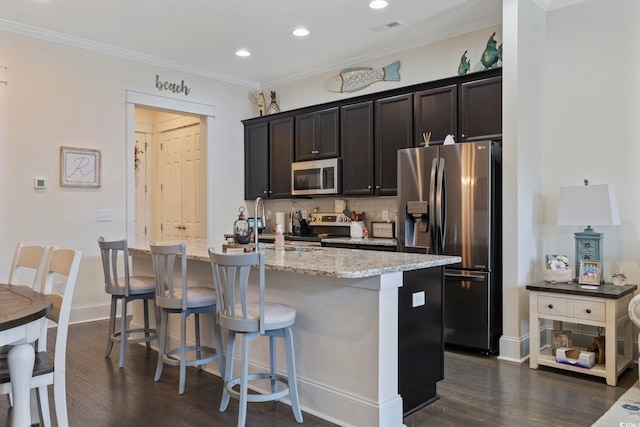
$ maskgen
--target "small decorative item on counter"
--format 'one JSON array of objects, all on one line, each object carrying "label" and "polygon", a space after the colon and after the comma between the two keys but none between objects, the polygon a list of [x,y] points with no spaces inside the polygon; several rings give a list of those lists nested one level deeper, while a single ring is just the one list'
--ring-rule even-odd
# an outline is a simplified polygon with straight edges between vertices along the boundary
[{"label": "small decorative item on counter", "polygon": [[612,283],[617,286],[624,286],[626,283],[627,278],[625,274],[621,272],[619,272],[612,275]]},{"label": "small decorative item on counter", "polygon": [[363,238],[367,239],[369,236],[369,232],[366,226],[363,229]]},{"label": "small decorative item on counter", "polygon": [[245,219],[244,214],[245,209],[242,205],[239,209],[239,214],[238,218],[234,223],[234,235],[237,243],[242,244],[246,244],[250,242],[251,237],[251,233],[248,221]]},{"label": "small decorative item on counter", "polygon": [[569,266],[569,261],[567,255],[547,255],[546,258],[545,281],[550,283],[565,282],[572,282],[573,270]]},{"label": "small decorative item on counter", "polygon": [[285,249],[284,248],[284,238],[283,225],[281,224],[277,224],[276,226],[275,239],[275,252],[278,253],[284,253]]},{"label": "small decorative item on counter", "polygon": [[273,114],[278,113],[280,112],[280,108],[277,103],[276,100],[276,93],[275,91],[271,91],[271,103],[268,105],[267,110],[267,114]]}]

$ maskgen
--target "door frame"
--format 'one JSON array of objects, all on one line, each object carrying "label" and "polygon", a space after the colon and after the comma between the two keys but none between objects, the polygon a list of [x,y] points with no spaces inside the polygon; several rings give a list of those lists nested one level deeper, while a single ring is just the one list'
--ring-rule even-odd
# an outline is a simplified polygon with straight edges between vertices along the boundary
[{"label": "door frame", "polygon": [[135,238],[135,170],[134,166],[135,154],[135,108],[138,107],[164,110],[179,114],[190,114],[200,116],[200,124],[202,131],[204,155],[206,161],[205,180],[204,184],[206,197],[205,210],[205,229],[202,234],[207,240],[211,240],[211,234],[212,211],[209,207],[213,198],[212,187],[207,183],[211,182],[212,164],[214,120],[214,106],[205,104],[168,98],[135,91],[126,90],[126,131],[127,137],[126,162],[126,237],[132,242]]}]

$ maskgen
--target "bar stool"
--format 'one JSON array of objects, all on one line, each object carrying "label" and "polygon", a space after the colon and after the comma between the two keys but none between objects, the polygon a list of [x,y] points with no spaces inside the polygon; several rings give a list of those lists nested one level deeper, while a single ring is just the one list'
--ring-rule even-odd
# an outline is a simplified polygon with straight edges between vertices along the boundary
[{"label": "bar stool", "polygon": [[[154,381],[158,381],[161,377],[164,363],[180,367],[179,380],[179,394],[183,395],[185,387],[187,366],[197,366],[199,370],[206,364],[216,360],[220,373],[224,378],[224,365],[220,327],[215,314],[217,308],[216,291],[210,287],[187,286],[187,257],[185,244],[165,245],[157,245],[152,241],[150,246],[156,283],[156,292],[155,301],[161,312],[158,359]],[[181,315],[180,343],[179,347],[166,351],[166,342],[168,326],[168,316],[171,312]],[[201,345],[200,336],[200,313],[212,313],[216,348]],[[187,318],[191,314],[195,314],[195,345],[188,346],[186,342],[186,332]],[[174,280],[176,257],[180,257],[180,280]],[[188,359],[187,354],[195,354],[195,358]]]},{"label": "bar stool", "polygon": [[[120,352],[119,367],[124,368],[126,347],[129,344],[140,343],[144,342],[149,351],[151,341],[158,339],[156,330],[149,327],[149,310],[148,303],[155,298],[155,278],[150,276],[130,276],[127,239],[107,242],[104,237],[100,236],[98,242],[100,248],[105,281],[105,292],[111,295],[110,322],[105,357],[109,356],[112,350],[114,342],[120,342]],[[127,304],[135,300],[142,300],[144,309],[144,328],[127,328]],[[119,331],[115,331],[117,304],[121,300],[121,323]],[[122,254],[124,265],[124,276],[118,276],[118,257]],[[140,334],[145,336],[133,337]]]},{"label": "bar stool", "polygon": [[[303,422],[298,396],[293,337],[291,329],[296,317],[296,310],[288,305],[265,302],[265,269],[264,252],[236,255],[215,253],[212,247],[209,251],[218,303],[218,314],[221,327],[227,330],[227,350],[223,392],[219,412],[225,412],[231,396],[239,400],[238,427],[244,426],[246,421],[247,402],[276,401],[289,394],[294,418],[299,423]],[[270,349],[270,372],[249,374],[248,370],[250,341],[261,336],[268,336]],[[276,373],[276,355],[275,340],[276,336],[284,339],[287,364],[287,377]],[[248,302],[247,293],[249,274],[252,266],[258,266],[259,278],[259,298],[257,302]],[[248,394],[248,380],[271,380],[271,394]],[[239,377],[232,378],[236,335],[242,336],[241,372]],[[239,384],[239,392],[233,388]],[[282,384],[279,391],[277,383]]]}]

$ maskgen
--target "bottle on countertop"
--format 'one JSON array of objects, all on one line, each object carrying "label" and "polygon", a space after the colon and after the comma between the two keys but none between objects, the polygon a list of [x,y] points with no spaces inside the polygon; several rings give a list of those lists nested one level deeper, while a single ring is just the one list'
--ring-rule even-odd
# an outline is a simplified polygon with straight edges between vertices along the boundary
[{"label": "bottle on countertop", "polygon": [[284,253],[284,238],[283,225],[281,224],[277,224],[276,226],[275,241],[275,252],[278,253]]}]

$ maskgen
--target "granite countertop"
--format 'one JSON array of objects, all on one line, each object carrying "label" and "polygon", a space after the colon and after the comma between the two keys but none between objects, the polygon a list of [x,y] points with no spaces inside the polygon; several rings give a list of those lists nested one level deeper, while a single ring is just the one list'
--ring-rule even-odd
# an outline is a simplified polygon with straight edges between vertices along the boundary
[{"label": "granite countertop", "polygon": [[[397,247],[397,239],[379,238],[354,238],[347,236],[344,237],[331,237],[321,238],[320,241],[324,243],[331,243],[367,245],[378,246],[382,246]],[[264,233],[260,235],[260,239],[263,239],[267,241],[273,241],[275,238],[275,234],[271,233]]]},{"label": "granite countertop", "polygon": [[[278,254],[273,250],[273,244],[260,244],[260,248],[265,254],[265,268],[271,270],[292,272],[304,274],[348,279],[372,277],[391,272],[408,271],[447,265],[461,262],[461,258],[456,256],[369,251],[363,250],[302,246],[287,246],[284,253]],[[221,252],[223,242],[187,241],[187,259],[209,262],[208,247],[213,247],[215,251]],[[136,242],[129,245],[129,253],[134,254],[150,254],[149,242]],[[174,244],[178,242],[156,242],[160,244]]]}]

